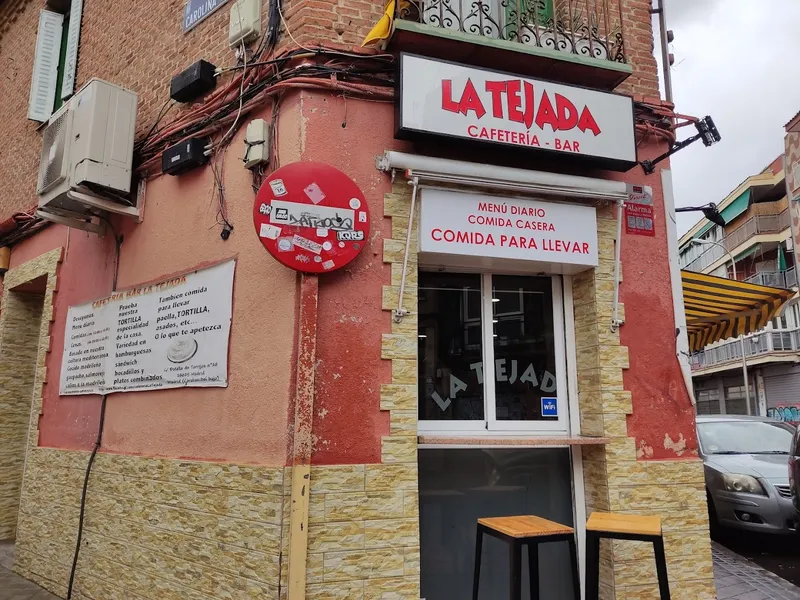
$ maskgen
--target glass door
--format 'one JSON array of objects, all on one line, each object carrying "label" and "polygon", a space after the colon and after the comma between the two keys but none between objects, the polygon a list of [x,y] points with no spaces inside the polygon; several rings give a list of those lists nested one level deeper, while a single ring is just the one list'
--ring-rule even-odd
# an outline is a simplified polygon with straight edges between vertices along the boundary
[{"label": "glass door", "polygon": [[511,434],[525,432],[568,433],[568,417],[562,289],[560,277],[546,277],[430,272],[419,272],[419,431],[428,433]]}]

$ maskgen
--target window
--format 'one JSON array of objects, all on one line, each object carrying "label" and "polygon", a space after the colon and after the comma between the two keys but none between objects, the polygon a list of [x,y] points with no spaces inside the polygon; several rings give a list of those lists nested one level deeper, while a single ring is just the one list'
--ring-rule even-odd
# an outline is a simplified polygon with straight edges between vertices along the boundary
[{"label": "window", "polygon": [[82,11],[82,0],[73,0],[61,11],[41,10],[38,29],[29,102],[28,119],[45,122],[74,92]]},{"label": "window", "polygon": [[561,278],[421,272],[419,279],[419,428],[421,432],[469,432],[474,434],[538,430],[567,433],[567,405]]},{"label": "window", "polygon": [[[743,415],[747,414],[747,406],[745,394],[745,385],[725,386],[725,414],[736,414]],[[754,407],[755,401],[755,389],[752,381],[750,384],[750,394],[751,414],[756,414]]]},{"label": "window", "polygon": [[715,388],[716,389],[698,390],[696,396],[696,410],[698,415],[719,414],[720,412],[720,403],[719,390]]}]

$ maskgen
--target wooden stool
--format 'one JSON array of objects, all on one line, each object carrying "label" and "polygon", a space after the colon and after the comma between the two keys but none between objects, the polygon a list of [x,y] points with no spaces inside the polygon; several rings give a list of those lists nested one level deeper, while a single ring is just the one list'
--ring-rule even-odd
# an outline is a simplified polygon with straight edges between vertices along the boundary
[{"label": "wooden stool", "polygon": [[528,545],[528,557],[531,600],[539,600],[538,545],[542,543],[561,541],[567,541],[569,545],[574,594],[575,600],[580,600],[580,586],[574,532],[573,528],[535,516],[513,516],[513,517],[478,518],[473,590],[473,600],[478,599],[483,534],[487,534],[504,541],[509,544],[510,556],[510,600],[522,600],[521,583],[521,545]]},{"label": "wooden stool", "polygon": [[661,600],[670,600],[670,594],[660,518],[655,516],[645,516],[595,512],[591,514],[586,526],[586,553],[587,577],[586,581],[587,593],[586,600],[598,600],[599,594],[599,547],[601,538],[652,542],[654,550],[660,595]]}]

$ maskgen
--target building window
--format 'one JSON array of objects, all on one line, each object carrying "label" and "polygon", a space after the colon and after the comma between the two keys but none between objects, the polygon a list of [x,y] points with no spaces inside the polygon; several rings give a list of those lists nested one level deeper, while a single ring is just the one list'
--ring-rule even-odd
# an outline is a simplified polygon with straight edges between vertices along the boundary
[{"label": "building window", "polygon": [[561,278],[422,272],[419,278],[419,431],[468,432],[472,434],[538,430],[566,433],[568,424],[564,356],[565,350],[561,282]]},{"label": "building window", "polygon": [[[725,414],[747,415],[747,406],[744,385],[725,386]],[[755,401],[755,389],[752,383],[750,385],[750,394],[751,414],[756,414],[754,407]]]},{"label": "building window", "polygon": [[57,6],[50,10],[41,10],[40,14],[29,102],[28,119],[44,122],[74,93],[83,0],[72,0],[63,6]]},{"label": "building window", "polygon": [[715,388],[716,389],[702,390],[698,390],[696,396],[696,410],[698,415],[720,414],[720,399],[719,390]]}]

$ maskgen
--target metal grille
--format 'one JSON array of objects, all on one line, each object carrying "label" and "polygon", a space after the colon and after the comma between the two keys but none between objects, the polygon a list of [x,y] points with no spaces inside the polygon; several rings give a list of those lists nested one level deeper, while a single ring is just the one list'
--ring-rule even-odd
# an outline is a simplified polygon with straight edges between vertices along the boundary
[{"label": "metal grille", "polygon": [[781,497],[787,498],[791,498],[792,494],[790,486],[786,485],[774,485],[775,488]]},{"label": "metal grille", "polygon": [[43,137],[43,141],[38,192],[42,193],[60,181],[63,177],[63,163],[65,159],[65,143],[67,118],[71,111],[65,109],[45,130]]}]

